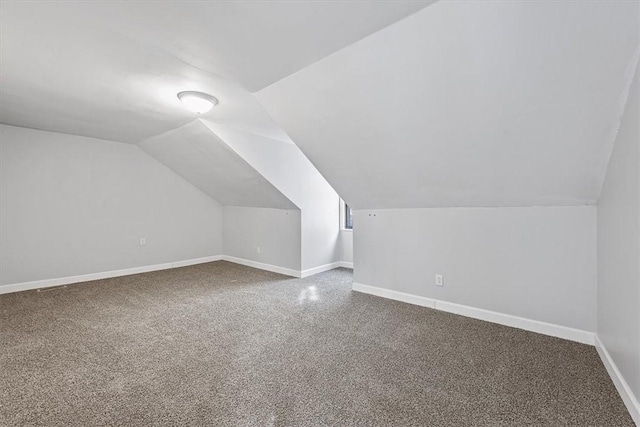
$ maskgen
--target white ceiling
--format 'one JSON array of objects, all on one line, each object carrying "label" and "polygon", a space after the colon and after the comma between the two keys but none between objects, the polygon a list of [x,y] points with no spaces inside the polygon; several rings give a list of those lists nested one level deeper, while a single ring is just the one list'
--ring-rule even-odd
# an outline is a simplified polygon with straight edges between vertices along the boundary
[{"label": "white ceiling", "polygon": [[0,122],[16,125],[131,143],[178,128],[197,117],[183,109],[176,97],[177,92],[184,90],[204,91],[219,98],[220,105],[202,117],[214,122],[278,139],[287,139],[286,135],[254,99],[250,92],[263,87],[337,50],[426,6],[430,1],[371,1],[188,2],[110,1],[63,2],[45,1],[1,1],[0,6]]},{"label": "white ceiling", "polygon": [[186,125],[158,136],[150,138],[138,144],[143,150],[180,175],[221,204],[229,206],[244,206],[289,209],[298,209],[295,205],[233,150],[199,119]]},{"label": "white ceiling", "polygon": [[439,2],[261,90],[255,95],[343,198],[355,208],[402,208],[446,206],[515,206],[583,204],[596,203],[635,64],[638,58],[640,3],[635,1],[479,2]]},{"label": "white ceiling", "polygon": [[[476,1],[302,1],[173,2],[121,1],[53,2],[45,1],[0,1],[0,122],[129,143],[144,141],[140,146],[223,204],[291,208],[293,204],[234,153],[198,119],[282,141],[293,139],[334,188],[355,208],[557,205],[594,203],[598,196],[634,66],[640,54],[640,1]],[[220,105],[200,117],[185,110],[175,95],[181,90],[199,90],[219,97]]]}]

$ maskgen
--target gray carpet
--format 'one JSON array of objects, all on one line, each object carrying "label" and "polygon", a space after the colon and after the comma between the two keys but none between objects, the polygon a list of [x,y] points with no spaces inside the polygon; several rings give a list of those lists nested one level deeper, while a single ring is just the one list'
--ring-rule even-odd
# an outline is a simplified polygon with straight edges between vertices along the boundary
[{"label": "gray carpet", "polygon": [[299,425],[396,426],[547,425],[630,426],[634,425],[593,347],[350,291],[351,271],[339,269],[300,280],[220,261],[190,267],[91,282],[43,292],[32,291],[0,296],[0,425],[129,426],[164,425],[252,426]]}]

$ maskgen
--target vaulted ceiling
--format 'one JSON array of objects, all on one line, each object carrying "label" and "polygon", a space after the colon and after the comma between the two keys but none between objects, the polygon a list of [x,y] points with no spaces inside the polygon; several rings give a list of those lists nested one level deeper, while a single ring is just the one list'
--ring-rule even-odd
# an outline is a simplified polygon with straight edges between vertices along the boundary
[{"label": "vaulted ceiling", "polygon": [[[210,131],[217,126],[242,132],[223,132],[227,139],[249,134],[296,144],[345,200],[356,208],[557,205],[594,203],[598,195],[634,68],[640,54],[640,3],[635,1],[544,2],[372,1],[230,2],[42,2],[0,2],[0,122],[141,145],[144,150],[224,204],[279,207],[296,206],[229,147],[241,146]],[[199,90],[216,96],[221,104],[200,117],[185,110],[175,95],[183,90]]]},{"label": "vaulted ceiling", "polygon": [[221,102],[206,118],[215,122],[244,129],[274,138],[286,138],[285,134],[256,101],[250,92],[261,88],[428,5],[426,1],[379,2],[375,1],[250,2],[132,1],[1,1],[0,6],[0,48],[2,83],[0,90],[0,120],[4,123],[131,143],[174,129],[194,120],[194,115],[184,109],[175,95],[182,90],[197,90],[215,95]]},{"label": "vaulted ceiling", "polygon": [[491,2],[451,2],[437,3],[257,92],[258,99],[342,196],[355,208],[370,208],[460,206],[513,206],[591,204],[597,200],[639,51],[640,2],[619,1]]},{"label": "vaulted ceiling", "polygon": [[202,191],[223,205],[234,206],[246,206],[288,209],[294,209],[298,207],[293,203],[239,155],[221,138],[200,120],[196,120],[184,126],[145,140],[137,145],[143,150],[186,179]]}]

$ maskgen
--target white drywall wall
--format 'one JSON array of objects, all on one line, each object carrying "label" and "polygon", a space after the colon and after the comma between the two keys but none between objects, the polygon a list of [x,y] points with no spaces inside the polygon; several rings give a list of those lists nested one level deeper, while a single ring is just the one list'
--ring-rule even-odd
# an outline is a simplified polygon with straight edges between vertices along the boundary
[{"label": "white drywall wall", "polygon": [[[354,241],[354,282],[392,290],[593,332],[596,326],[596,206],[574,207],[393,209],[389,210],[357,210],[354,214],[354,231],[357,237]],[[444,287],[434,286],[434,274],[444,274]]]},{"label": "white drywall wall", "polygon": [[260,102],[353,209],[494,206],[579,205],[596,203],[614,135],[620,97],[626,85],[624,72],[638,43],[640,5],[639,1],[441,1],[379,31],[255,93]]},{"label": "white drywall wall", "polygon": [[339,234],[338,240],[339,252],[339,260],[344,262],[353,263],[353,232],[349,231],[341,230]]},{"label": "white drywall wall", "polygon": [[[299,271],[301,267],[301,218],[299,210],[293,210],[224,206],[223,211],[223,254],[229,256]],[[259,254],[257,248],[261,248]]]},{"label": "white drywall wall", "polygon": [[297,146],[289,141],[278,140],[240,130],[222,126],[203,120],[206,125],[221,139],[292,202],[301,209],[302,269],[306,270],[339,261],[338,237],[339,227],[339,196]]},{"label": "white drywall wall", "polygon": [[[222,254],[221,208],[218,203],[133,145],[4,125],[0,126],[0,284],[11,284],[129,268],[197,258]],[[139,246],[140,237],[146,237],[146,246]]]},{"label": "white drywall wall", "polygon": [[640,398],[640,171],[640,69],[636,69],[634,79],[621,125],[614,147],[600,198],[598,202],[598,317],[597,329],[598,335],[627,383],[631,388],[637,399]]}]

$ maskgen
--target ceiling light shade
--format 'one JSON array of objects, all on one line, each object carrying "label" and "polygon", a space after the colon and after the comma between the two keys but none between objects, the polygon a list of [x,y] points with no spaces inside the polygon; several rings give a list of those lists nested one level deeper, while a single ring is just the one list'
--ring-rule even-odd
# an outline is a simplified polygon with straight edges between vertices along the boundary
[{"label": "ceiling light shade", "polygon": [[214,106],[218,104],[218,100],[214,97],[210,95],[204,93],[193,91],[184,91],[177,94],[178,97],[182,102],[186,108],[193,112],[200,114],[204,113],[208,111]]}]

